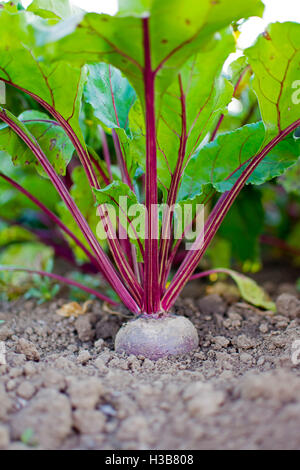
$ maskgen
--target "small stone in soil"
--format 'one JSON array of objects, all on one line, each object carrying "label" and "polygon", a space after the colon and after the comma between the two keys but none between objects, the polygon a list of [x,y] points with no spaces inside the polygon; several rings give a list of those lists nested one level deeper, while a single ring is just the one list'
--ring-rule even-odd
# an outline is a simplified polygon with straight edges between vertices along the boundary
[{"label": "small stone in soil", "polygon": [[226,311],[227,307],[225,302],[220,295],[216,294],[213,294],[205,296],[198,301],[198,305],[200,309],[202,314],[207,315],[216,314],[223,315]]},{"label": "small stone in soil", "polygon": [[91,359],[91,355],[88,350],[84,350],[80,352],[77,358],[76,362],[80,364],[85,364]]},{"label": "small stone in soil", "polygon": [[19,353],[24,354],[27,360],[38,361],[40,360],[40,355],[35,345],[31,342],[23,338],[20,338],[16,346],[16,352]]},{"label": "small stone in soil", "polygon": [[18,386],[17,393],[18,396],[27,400],[29,400],[33,396],[35,392],[35,388],[33,384],[29,382],[25,381]]},{"label": "small stone in soil", "polygon": [[277,312],[282,315],[292,319],[295,318],[300,317],[300,301],[298,298],[293,295],[287,293],[283,293],[277,298],[276,302]]}]

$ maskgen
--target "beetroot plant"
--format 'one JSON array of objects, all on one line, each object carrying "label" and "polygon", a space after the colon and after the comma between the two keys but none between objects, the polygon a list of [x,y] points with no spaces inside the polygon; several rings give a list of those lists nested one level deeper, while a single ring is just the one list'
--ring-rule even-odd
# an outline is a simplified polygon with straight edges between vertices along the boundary
[{"label": "beetroot plant", "polygon": [[[0,176],[22,193],[54,222],[78,256],[88,261],[115,291],[122,302],[137,318],[120,330],[116,340],[116,350],[157,358],[164,355],[188,352],[198,346],[198,337],[193,325],[185,318],[172,315],[174,303],[185,285],[192,277],[202,277],[205,273],[195,273],[200,261],[241,190],[246,184],[259,185],[282,174],[299,159],[299,143],[293,133],[300,124],[299,98],[300,58],[300,25],[292,22],[272,24],[238,60],[231,64],[229,76],[224,75],[224,63],[236,47],[234,32],[246,18],[263,15],[263,3],[259,0],[201,0],[120,0],[117,16],[84,12],[71,7],[67,0],[34,0],[27,10],[12,2],[0,4],[0,80],[26,97],[33,106],[17,117],[7,108],[1,106],[0,150],[11,157],[14,165],[33,166],[41,176],[51,182],[61,199],[57,215],[3,171]],[[247,87],[253,89],[259,106],[259,119],[249,124],[238,123],[236,128],[224,133],[229,104]],[[40,270],[32,270],[37,274],[49,276],[60,282],[76,285],[111,303],[115,301],[73,280]],[[97,152],[88,136],[92,134],[102,141],[102,153]],[[115,144],[113,156],[107,138]]]}]

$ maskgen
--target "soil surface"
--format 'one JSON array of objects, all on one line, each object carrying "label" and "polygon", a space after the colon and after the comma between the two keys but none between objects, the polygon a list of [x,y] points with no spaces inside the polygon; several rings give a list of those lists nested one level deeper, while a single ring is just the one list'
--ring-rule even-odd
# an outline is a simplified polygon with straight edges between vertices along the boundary
[{"label": "soil surface", "polygon": [[175,312],[186,316],[193,321],[199,333],[200,347],[192,354],[174,358],[161,359],[156,362],[140,357],[118,355],[113,350],[113,338],[128,312],[121,308],[113,311],[95,300],[85,316],[64,318],[56,314],[57,309],[69,301],[63,299],[39,306],[33,301],[18,301],[0,304],[0,339],[6,346],[6,364],[0,365],[0,449],[177,449],[300,449],[300,363],[300,356],[297,352],[300,348],[300,298],[293,284],[269,281],[264,285],[277,302],[278,314],[260,310],[243,302],[232,285],[217,284],[206,288],[197,281],[191,284],[176,305]]}]

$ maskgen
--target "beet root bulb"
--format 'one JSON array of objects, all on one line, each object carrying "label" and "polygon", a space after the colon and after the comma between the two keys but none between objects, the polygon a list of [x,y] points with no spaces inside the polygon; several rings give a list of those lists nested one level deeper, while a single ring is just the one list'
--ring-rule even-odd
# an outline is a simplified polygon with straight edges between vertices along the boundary
[{"label": "beet root bulb", "polygon": [[116,336],[115,343],[115,348],[116,352],[121,353],[125,352],[128,355],[132,354],[138,356],[140,355],[152,360],[156,360],[169,355],[176,355],[189,353],[197,348],[199,344],[199,338],[195,327],[186,317],[171,315],[166,315],[159,318],[148,317],[145,315],[125,324],[119,331]]}]

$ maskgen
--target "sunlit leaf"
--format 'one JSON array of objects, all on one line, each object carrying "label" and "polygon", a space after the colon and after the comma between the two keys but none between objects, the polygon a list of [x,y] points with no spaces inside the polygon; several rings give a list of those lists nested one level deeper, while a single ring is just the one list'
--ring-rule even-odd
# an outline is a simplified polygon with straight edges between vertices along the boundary
[{"label": "sunlit leaf", "polygon": [[39,44],[52,43],[48,49],[49,55],[57,59],[62,58],[78,65],[105,61],[120,69],[131,82],[143,102],[144,98],[144,82],[143,77],[144,57],[143,42],[145,7],[150,16],[149,29],[151,44],[152,69],[157,71],[156,93],[158,98],[166,90],[186,60],[194,54],[207,40],[211,35],[227,26],[233,21],[255,15],[261,16],[264,7],[260,0],[250,0],[246,2],[241,2],[237,0],[225,0],[214,2],[207,0],[197,2],[190,0],[183,2],[179,0],[153,0],[152,2],[136,1],[132,3],[121,4],[121,14],[114,17],[92,13],[76,16],[51,28],[36,28],[36,34]]},{"label": "sunlit leaf", "polygon": [[270,25],[267,29],[257,40],[255,45],[245,51],[254,74],[253,88],[258,98],[262,117],[266,130],[265,144],[299,118],[299,106],[293,98],[295,91],[293,85],[299,78],[300,42],[300,24],[289,22],[284,23],[275,23]]}]

